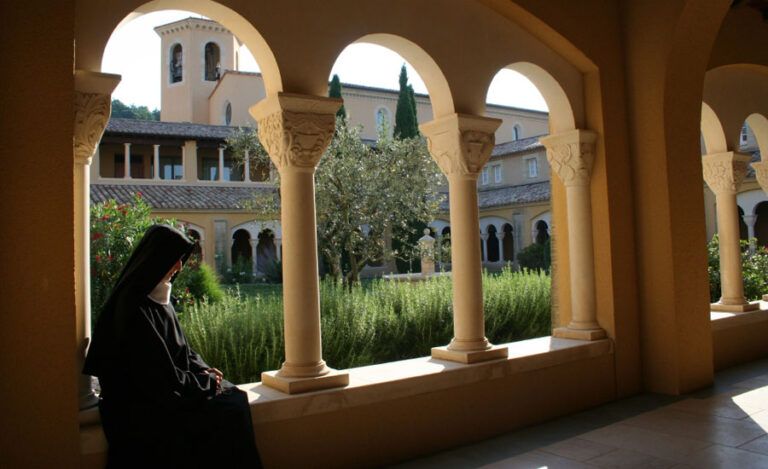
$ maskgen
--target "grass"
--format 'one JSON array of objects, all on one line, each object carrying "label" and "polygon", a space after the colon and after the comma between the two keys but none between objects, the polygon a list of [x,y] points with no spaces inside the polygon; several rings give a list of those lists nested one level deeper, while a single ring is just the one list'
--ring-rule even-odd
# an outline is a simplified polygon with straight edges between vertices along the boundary
[{"label": "grass", "polygon": [[[351,289],[330,281],[321,281],[321,323],[323,338],[323,356],[330,366],[341,369],[429,355],[431,347],[448,343],[453,336],[451,279],[444,277],[416,283],[375,280]],[[250,285],[232,288],[222,301],[210,304],[202,303],[188,308],[180,317],[185,332],[192,346],[213,366],[220,368],[231,381],[238,383],[259,381],[261,371],[278,369],[282,363],[284,350],[281,287],[277,285]],[[550,308],[551,279],[545,274],[530,272],[512,272],[507,270],[499,274],[483,274],[486,335],[495,344],[548,335],[551,329]]]}]

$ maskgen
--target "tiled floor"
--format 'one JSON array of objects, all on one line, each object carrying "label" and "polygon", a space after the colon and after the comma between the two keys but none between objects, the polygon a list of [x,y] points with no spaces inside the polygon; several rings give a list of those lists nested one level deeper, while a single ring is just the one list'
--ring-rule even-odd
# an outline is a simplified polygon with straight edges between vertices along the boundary
[{"label": "tiled floor", "polygon": [[644,394],[481,442],[412,461],[396,466],[400,469],[443,468],[625,468],[768,468],[768,359],[718,373],[713,388],[677,398],[650,394]]}]

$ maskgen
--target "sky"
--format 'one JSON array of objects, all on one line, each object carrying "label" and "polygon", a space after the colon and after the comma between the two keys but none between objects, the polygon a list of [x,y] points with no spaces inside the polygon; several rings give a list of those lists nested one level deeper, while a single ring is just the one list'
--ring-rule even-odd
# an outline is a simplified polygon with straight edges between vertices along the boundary
[{"label": "sky", "polygon": [[[112,96],[127,104],[144,105],[151,109],[160,108],[161,61],[160,38],[154,31],[154,27],[189,17],[202,17],[189,12],[169,10],[144,15],[123,25],[113,33],[106,47],[102,63],[102,71],[122,75],[122,80]],[[417,93],[427,93],[426,87],[416,71],[398,54],[386,48],[372,44],[351,44],[339,55],[330,75],[338,74],[342,82],[397,90],[400,67],[405,63],[410,82]],[[543,98],[534,85],[522,75],[510,70],[501,70],[491,83],[487,98],[489,103],[546,111],[547,107]],[[259,71],[258,65],[244,45],[241,49],[240,71]]]}]

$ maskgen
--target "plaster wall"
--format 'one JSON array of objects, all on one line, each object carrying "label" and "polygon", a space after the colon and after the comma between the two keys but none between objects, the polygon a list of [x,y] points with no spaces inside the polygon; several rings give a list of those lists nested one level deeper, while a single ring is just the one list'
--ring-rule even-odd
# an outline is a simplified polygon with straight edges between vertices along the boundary
[{"label": "plaster wall", "polygon": [[209,113],[207,123],[215,125],[226,125],[224,116],[227,102],[231,104],[232,110],[231,126],[255,127],[255,122],[248,109],[266,96],[263,81],[260,76],[248,74],[226,73],[208,99]]}]

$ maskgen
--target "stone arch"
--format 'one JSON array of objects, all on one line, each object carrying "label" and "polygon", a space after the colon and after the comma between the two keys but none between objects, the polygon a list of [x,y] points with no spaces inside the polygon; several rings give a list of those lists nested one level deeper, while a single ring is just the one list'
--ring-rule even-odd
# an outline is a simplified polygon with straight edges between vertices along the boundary
[{"label": "stone arch", "polygon": [[185,226],[191,238],[193,238],[196,242],[196,246],[193,253],[198,255],[200,261],[204,261],[205,251],[204,253],[205,237],[205,229],[201,226],[182,220],[178,221],[184,226]]},{"label": "stone arch", "polygon": [[509,223],[505,223],[502,227],[503,238],[502,242],[503,248],[503,262],[513,262],[515,259],[515,247],[514,243],[515,241],[514,236],[515,236],[513,224]]},{"label": "stone arch", "polygon": [[249,21],[232,8],[211,0],[153,0],[134,7],[126,6],[123,11],[111,3],[103,2],[99,3],[100,12],[90,8],[86,18],[115,18],[115,21],[76,21],[76,70],[100,71],[104,50],[111,35],[123,25],[144,14],[164,10],[181,10],[190,11],[207,17],[221,24],[231,31],[252,53],[260,68],[267,96],[283,91],[282,79],[274,53],[264,38]]},{"label": "stone arch", "polygon": [[504,218],[496,216],[490,216],[488,217],[484,217],[479,220],[480,228],[482,233],[487,234],[489,233],[489,229],[492,225],[494,228],[496,233],[502,232],[502,226],[506,223],[510,223],[510,221]]},{"label": "stone arch", "polygon": [[501,255],[499,243],[499,238],[497,235],[498,231],[495,226],[491,224],[487,228],[486,250],[488,262],[499,262],[501,259]]},{"label": "stone arch", "polygon": [[752,113],[747,117],[745,121],[752,131],[754,133],[757,144],[761,154],[761,161],[767,161],[766,156],[768,153],[768,119],[763,114],[757,113]]},{"label": "stone arch", "polygon": [[745,191],[737,194],[737,203],[743,210],[745,215],[756,215],[757,206],[764,202],[768,201],[768,198],[762,190],[757,189],[755,190]]},{"label": "stone arch", "polygon": [[385,47],[401,55],[408,63],[414,67],[424,82],[427,88],[433,112],[433,117],[437,118],[449,115],[455,112],[453,97],[447,79],[435,60],[421,47],[412,41],[401,36],[385,33],[366,34],[351,43],[370,43]]},{"label": "stone arch", "polygon": [[233,268],[239,261],[253,265],[251,242],[252,238],[248,230],[240,228],[236,230],[232,233],[231,258]]},{"label": "stone arch", "polygon": [[524,76],[533,83],[542,95],[549,109],[549,123],[550,133],[554,134],[575,129],[576,127],[576,117],[570,100],[564,89],[554,76],[539,65],[529,62],[515,62],[503,68],[517,72]]},{"label": "stone arch", "polygon": [[721,153],[728,151],[725,133],[719,118],[713,109],[706,102],[702,102],[701,117],[701,132],[704,143],[704,153],[709,154]]},{"label": "stone arch", "polygon": [[256,238],[257,242],[256,247],[256,266],[255,270],[263,274],[268,273],[273,264],[279,260],[279,258],[275,241],[275,233],[269,228],[265,228],[259,232]]},{"label": "stone arch", "polygon": [[531,242],[535,244],[537,236],[540,222],[544,222],[551,237],[552,228],[551,211],[546,211],[541,213],[535,217],[531,219],[530,223],[531,231]]}]

